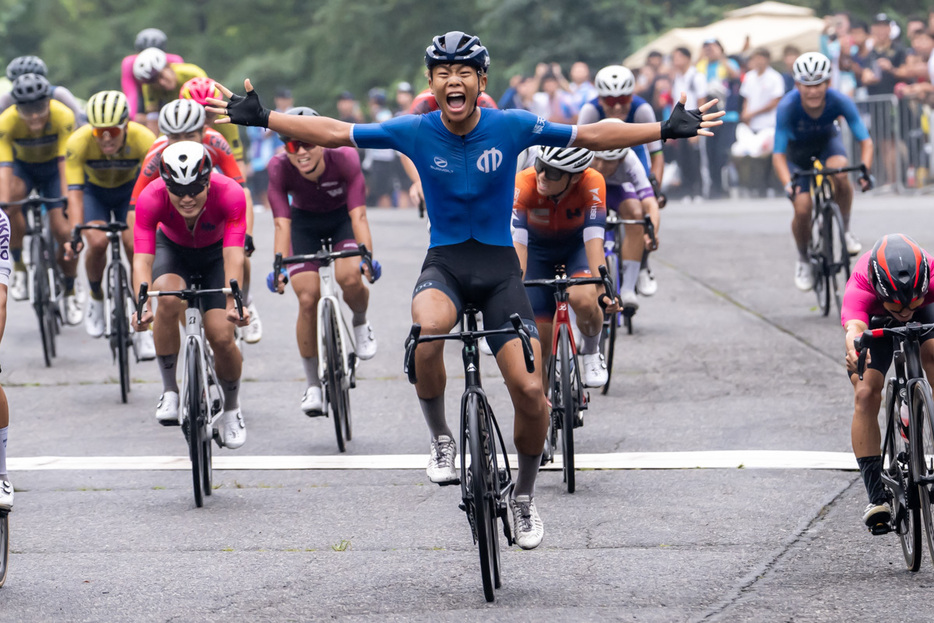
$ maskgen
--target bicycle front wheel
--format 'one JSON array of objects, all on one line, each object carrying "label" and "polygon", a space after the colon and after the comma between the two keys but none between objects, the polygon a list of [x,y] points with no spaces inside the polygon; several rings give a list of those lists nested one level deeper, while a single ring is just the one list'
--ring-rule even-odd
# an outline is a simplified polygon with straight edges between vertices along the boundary
[{"label": "bicycle front wheel", "polygon": [[825,248],[829,253],[830,264],[827,279],[829,285],[827,298],[832,298],[839,314],[842,310],[842,293],[850,274],[850,256],[846,246],[844,225],[841,210],[835,202],[831,202],[828,207],[831,215],[826,224],[826,233]]},{"label": "bicycle front wheel", "polygon": [[498,546],[498,537],[495,524],[494,497],[492,482],[491,465],[487,448],[492,446],[491,431],[487,429],[485,406],[477,393],[470,393],[466,399],[466,433],[470,462],[468,473],[468,490],[473,511],[474,529],[480,557],[481,575],[485,598],[489,602],[494,601],[495,575],[495,567],[499,555]]},{"label": "bicycle front wheel", "polygon": [[112,285],[111,300],[112,304],[111,321],[111,343],[116,351],[120,381],[121,399],[123,403],[127,403],[130,390],[129,350],[130,348],[129,323],[126,313],[126,306],[125,302],[128,292],[126,270],[121,262],[111,266],[112,270]]},{"label": "bicycle front wheel", "polygon": [[557,363],[560,391],[560,398],[562,417],[561,426],[564,480],[569,493],[575,492],[574,448],[573,433],[578,411],[577,399],[572,381],[574,374],[570,338],[567,326],[562,325],[559,330]]},{"label": "bicycle front wheel", "polygon": [[4,584],[8,574],[9,546],[9,512],[0,512],[0,588]]},{"label": "bicycle front wheel", "polygon": [[193,481],[193,489],[196,506],[202,508],[204,495],[203,482],[203,475],[205,456],[205,438],[204,431],[207,408],[200,370],[200,352],[197,343],[191,341],[188,345],[186,353],[187,370],[187,394],[186,398],[189,448]]},{"label": "bicycle front wheel", "polygon": [[54,313],[51,308],[51,294],[48,280],[47,251],[44,239],[39,236],[34,236],[31,243],[32,267],[32,280],[33,306],[38,320],[44,360],[46,367],[51,367],[52,360],[55,356],[55,338]]},{"label": "bicycle front wheel", "polygon": [[821,315],[828,316],[830,307],[830,293],[829,274],[831,258],[828,252],[826,242],[826,229],[823,208],[817,207],[812,221],[811,230],[810,255],[811,265],[814,275],[814,285],[813,289],[817,298],[818,306]]},{"label": "bicycle front wheel", "polygon": [[[609,389],[612,376],[614,353],[620,314],[615,313],[605,316],[603,332],[601,334],[600,352],[604,354],[608,376],[606,384],[601,388],[601,394],[606,395]],[[608,275],[612,285],[612,291],[618,294],[620,281],[619,276],[619,258],[614,252],[606,256],[606,264],[608,271]]]},{"label": "bicycle front wheel", "polygon": [[343,372],[343,366],[340,349],[337,310],[330,299],[323,302],[319,326],[319,330],[323,330],[323,338],[326,354],[326,391],[335,428],[338,448],[340,452],[345,452],[344,423],[345,414],[344,393],[342,386]]},{"label": "bicycle front wheel", "polygon": [[[930,385],[925,381],[921,381],[914,385],[912,405],[913,416],[911,426],[919,429],[917,435],[919,439],[917,462],[917,475],[919,479],[934,478],[934,406],[932,402]],[[928,483],[920,483],[918,487],[918,495],[928,547],[928,551],[934,563],[934,514],[932,514],[932,494],[934,494],[934,486]]]}]

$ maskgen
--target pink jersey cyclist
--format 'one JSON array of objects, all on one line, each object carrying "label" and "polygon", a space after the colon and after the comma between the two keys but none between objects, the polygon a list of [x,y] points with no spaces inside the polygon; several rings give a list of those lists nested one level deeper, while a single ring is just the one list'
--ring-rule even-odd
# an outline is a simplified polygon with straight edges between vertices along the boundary
[{"label": "pink jersey cyclist", "polygon": [[[869,326],[872,316],[883,316],[888,314],[870,282],[868,276],[870,252],[866,252],[857,261],[847,282],[842,302],[841,317],[841,324],[845,327],[847,322],[851,320],[858,320]],[[921,309],[934,303],[934,287],[929,287],[924,299]],[[934,259],[929,258],[932,277],[934,277]]]}]

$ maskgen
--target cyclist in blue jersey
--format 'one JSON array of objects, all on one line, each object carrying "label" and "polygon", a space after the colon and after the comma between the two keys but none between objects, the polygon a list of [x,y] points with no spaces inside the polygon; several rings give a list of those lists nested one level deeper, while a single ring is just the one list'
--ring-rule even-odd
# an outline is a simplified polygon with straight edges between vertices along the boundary
[{"label": "cyclist in blue jersey", "polygon": [[[815,279],[808,257],[810,237],[812,205],[807,178],[793,184],[793,176],[797,171],[812,169],[811,158],[818,158],[825,167],[832,168],[846,167],[848,163],[846,151],[836,122],[840,116],[845,118],[853,135],[860,143],[860,162],[871,170],[873,155],[873,143],[853,101],[838,91],[829,87],[831,64],[825,55],[811,52],[800,55],[793,65],[796,88],[788,92],[781,100],[777,109],[777,121],[773,152],[773,167],[794,206],[792,229],[799,255],[795,271],[795,285],[804,292],[814,288]],[[859,253],[862,247],[859,241],[849,230],[853,191],[846,174],[839,174],[833,177],[835,199],[839,206],[843,217],[847,250],[852,255]],[[867,174],[860,179],[861,191],[866,192],[874,186],[872,176]]]},{"label": "cyclist in blue jersey", "polygon": [[[708,106],[688,112],[681,102],[663,124],[597,124],[578,126],[556,124],[523,110],[499,110],[477,107],[477,100],[486,87],[489,54],[478,38],[455,31],[435,37],[425,53],[429,84],[441,108],[421,116],[405,115],[377,124],[351,124],[324,117],[284,115],[264,108],[249,80],[245,81],[246,96],[236,95],[220,86],[229,103],[212,98],[209,110],[230,117],[218,121],[262,126],[307,143],[329,147],[393,148],[413,160],[422,182],[431,224],[431,244],[412,299],[412,319],[422,325],[422,335],[445,334],[455,326],[465,303],[474,304],[483,312],[486,328],[509,327],[508,315],[518,312],[532,336],[536,362],[542,361],[533,314],[524,288],[510,229],[515,180],[515,163],[520,152],[533,144],[601,150],[673,138],[712,134],[708,128],[719,124],[719,113],[706,113]],[[534,485],[548,427],[548,411],[539,370],[527,372],[519,339],[489,340],[515,408],[514,442],[519,456],[514,496],[508,503],[516,542],[526,550],[540,544],[544,530],[533,500]],[[443,396],[446,380],[441,343],[422,344],[416,352],[417,394],[432,437],[428,474],[431,481],[444,484],[456,480],[454,436],[445,420]]]}]

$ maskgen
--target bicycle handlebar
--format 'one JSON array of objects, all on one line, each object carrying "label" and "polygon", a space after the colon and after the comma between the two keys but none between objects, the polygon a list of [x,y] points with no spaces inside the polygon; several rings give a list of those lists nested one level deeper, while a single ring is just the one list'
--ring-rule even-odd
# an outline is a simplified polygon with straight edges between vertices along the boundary
[{"label": "bicycle handlebar", "polygon": [[[322,262],[329,265],[333,260],[348,257],[361,257],[363,262],[368,269],[371,276],[375,275],[372,259],[372,253],[367,249],[366,245],[361,244],[355,249],[348,249],[340,251],[333,251],[323,248],[313,254],[296,255],[283,257],[282,253],[276,253],[273,266],[273,273],[277,279],[282,270],[283,266],[293,264],[315,261]],[[285,275],[283,283],[288,284],[288,275]],[[375,281],[372,277],[367,279],[372,283]]]},{"label": "bicycle handlebar", "polygon": [[886,337],[890,338],[894,337],[903,339],[910,337],[919,338],[934,330],[934,323],[924,324],[916,322],[910,322],[902,326],[896,327],[886,327],[866,330],[854,339],[854,348],[858,354],[857,371],[859,380],[863,380],[866,356],[870,348],[872,340]]},{"label": "bicycle handlebar", "polygon": [[405,343],[404,370],[411,384],[417,384],[414,356],[417,345],[422,342],[445,340],[474,341],[480,338],[494,335],[517,334],[522,344],[526,368],[529,373],[534,373],[534,353],[532,348],[530,335],[523,324],[519,314],[515,313],[509,316],[512,327],[510,328],[459,332],[435,335],[421,336],[421,325],[417,323],[413,324]]},{"label": "bicycle handlebar", "polygon": [[599,295],[598,302],[601,308],[605,311],[608,304],[603,298],[605,297],[612,301],[616,296],[605,265],[601,265],[599,268],[600,277],[573,278],[563,277],[557,277],[553,279],[537,279],[524,281],[522,285],[536,287],[550,287],[562,292],[573,286],[588,284],[604,285],[604,292]]},{"label": "bicycle handlebar", "polygon": [[62,197],[54,198],[37,196],[35,197],[28,197],[20,200],[8,202],[0,202],[0,208],[22,206],[31,204],[56,203],[67,203],[67,197]]},{"label": "bicycle handlebar", "polygon": [[643,227],[644,231],[650,238],[653,250],[657,250],[657,240],[655,234],[655,228],[649,215],[644,215],[642,219],[620,219],[619,217],[608,214],[606,221],[606,226],[614,226],[619,224],[626,225],[639,225]]},{"label": "bicycle handlebar", "polygon": [[828,176],[843,173],[856,172],[860,172],[862,177],[868,177],[869,173],[867,168],[864,164],[860,164],[839,168],[832,168],[814,169],[798,171],[794,173],[793,178],[812,177],[816,177],[820,175]]},{"label": "bicycle handlebar", "polygon": [[228,288],[198,289],[189,288],[182,290],[173,290],[149,291],[149,285],[146,281],[141,283],[136,308],[138,320],[142,317],[143,309],[148,298],[166,296],[174,296],[186,301],[191,301],[204,296],[220,293],[233,296],[240,321],[243,320],[243,307],[242,292],[236,279],[230,279]]},{"label": "bicycle handlebar", "polygon": [[94,224],[78,225],[73,228],[71,244],[73,253],[77,256],[79,252],[77,247],[82,241],[79,231],[86,230],[95,230],[102,231],[108,234],[114,234],[119,233],[128,229],[128,225],[120,221],[112,221],[105,224]]}]

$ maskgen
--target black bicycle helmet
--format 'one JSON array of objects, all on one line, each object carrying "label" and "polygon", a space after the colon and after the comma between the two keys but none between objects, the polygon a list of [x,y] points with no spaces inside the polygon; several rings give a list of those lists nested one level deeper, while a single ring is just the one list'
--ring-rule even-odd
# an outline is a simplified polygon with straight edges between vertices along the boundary
[{"label": "black bicycle helmet", "polygon": [[38,74],[28,73],[16,78],[13,82],[11,92],[12,96],[16,104],[23,104],[35,102],[50,97],[51,91],[51,86],[48,80],[43,76]]},{"label": "black bicycle helmet", "polygon": [[134,47],[137,52],[154,47],[164,51],[167,39],[166,35],[162,30],[155,28],[146,28],[138,33],[135,39]]},{"label": "black bicycle helmet", "polygon": [[44,61],[40,57],[30,55],[28,56],[22,56],[14,58],[7,66],[6,73],[7,78],[11,81],[24,74],[31,73],[47,76],[47,67]]},{"label": "black bicycle helmet", "polygon": [[903,234],[889,234],[878,240],[870,253],[868,277],[879,298],[884,302],[896,303],[906,306],[927,294],[931,277],[929,258],[923,249],[911,238]]},{"label": "black bicycle helmet", "polygon": [[435,66],[441,64],[465,64],[476,68],[479,74],[487,73],[490,63],[490,58],[487,48],[482,45],[478,37],[466,34],[461,31],[450,31],[444,35],[440,35],[433,38],[432,43],[426,50],[425,59],[426,67],[430,70]]},{"label": "black bicycle helmet", "polygon": [[[285,114],[289,115],[310,116],[319,116],[319,114],[313,109],[309,107],[294,107],[285,111]],[[292,138],[279,133],[279,137],[282,142],[288,142]]]}]

